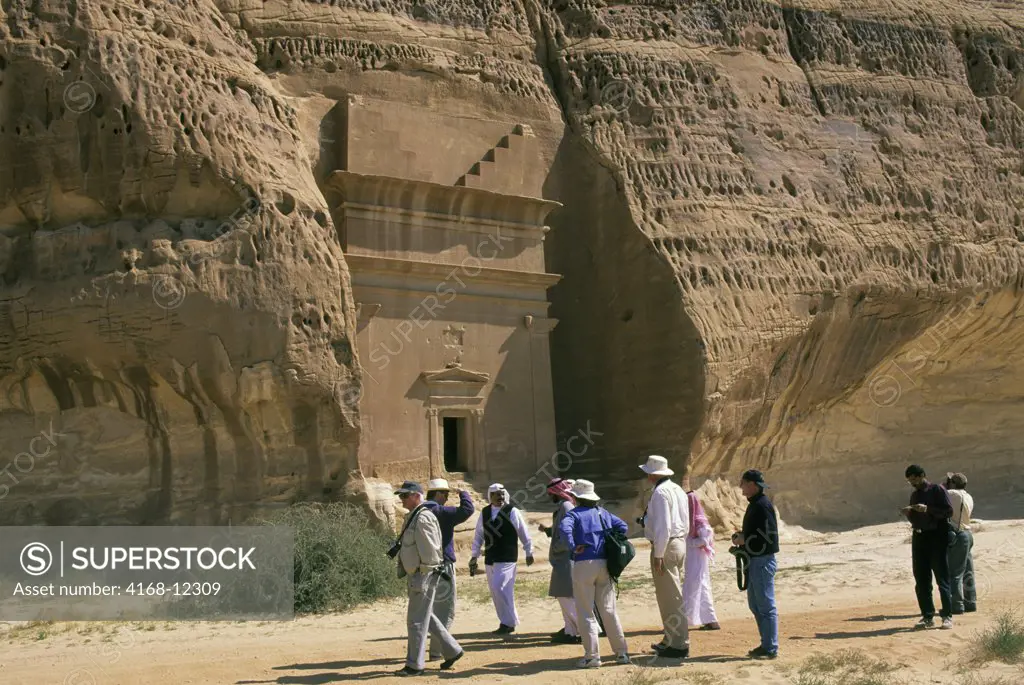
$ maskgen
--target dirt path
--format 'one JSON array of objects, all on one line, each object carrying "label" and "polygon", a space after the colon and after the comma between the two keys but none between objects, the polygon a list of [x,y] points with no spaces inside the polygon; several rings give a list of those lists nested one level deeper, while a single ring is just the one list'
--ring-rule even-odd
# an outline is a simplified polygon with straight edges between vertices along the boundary
[{"label": "dirt path", "polygon": [[[909,549],[902,526],[883,526],[831,536],[813,536],[785,545],[777,581],[781,618],[781,656],[776,662],[752,662],[744,655],[757,641],[755,625],[735,584],[730,556],[723,554],[714,571],[716,605],[723,631],[691,633],[693,657],[680,666],[677,661],[653,660],[648,646],[660,638],[654,594],[645,577],[649,571],[643,550],[627,577],[618,607],[637,667],[614,666],[606,639],[600,645],[607,662],[600,671],[580,672],[575,666],[581,647],[549,645],[547,635],[561,626],[555,601],[539,598],[549,569],[541,564],[521,569],[519,590],[520,632],[506,643],[488,633],[498,625],[479,578],[460,577],[462,598],[454,631],[467,653],[453,672],[442,674],[434,663],[419,681],[462,680],[554,682],[637,682],[636,671],[649,666],[675,682],[796,684],[796,671],[811,653],[860,649],[900,667],[899,678],[882,683],[969,685],[965,676],[948,674],[949,665],[965,653],[975,632],[989,623],[998,609],[1021,601],[1009,579],[1016,576],[1024,556],[1011,540],[1019,521],[987,524],[976,545],[982,612],[957,617],[954,631],[911,631],[917,614],[909,568]],[[404,603],[394,600],[342,615],[298,619],[290,622],[94,625],[91,632],[60,632],[60,626],[23,627],[0,648],[0,683],[8,685],[128,685],[157,683],[314,685],[355,680],[406,681],[390,675],[403,664],[405,645]],[[1007,683],[1024,683],[1024,669],[990,665],[984,672],[1012,678]]]}]

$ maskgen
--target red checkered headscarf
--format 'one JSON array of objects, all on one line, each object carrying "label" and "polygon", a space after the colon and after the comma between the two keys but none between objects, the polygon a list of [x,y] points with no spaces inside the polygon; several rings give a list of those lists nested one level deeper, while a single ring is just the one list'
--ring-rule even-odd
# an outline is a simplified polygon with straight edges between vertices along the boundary
[{"label": "red checkered headscarf", "polygon": [[571,503],[573,500],[570,491],[575,481],[558,478],[554,478],[547,486],[547,493],[560,499]]}]

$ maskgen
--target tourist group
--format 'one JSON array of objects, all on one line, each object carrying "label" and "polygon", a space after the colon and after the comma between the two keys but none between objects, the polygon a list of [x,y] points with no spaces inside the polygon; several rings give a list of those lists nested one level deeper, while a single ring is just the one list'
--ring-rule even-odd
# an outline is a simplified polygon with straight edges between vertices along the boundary
[{"label": "tourist group", "polygon": [[[607,637],[618,664],[632,663],[617,610],[615,583],[633,548],[626,541],[628,524],[602,507],[592,481],[554,478],[546,486],[554,509],[551,527],[540,523],[539,530],[551,539],[549,554],[551,573],[548,595],[558,600],[564,626],[550,637],[555,644],[581,644],[584,654],[576,663],[582,669],[602,666],[598,637]],[[686,660],[690,654],[690,629],[720,630],[713,603],[710,568],[715,555],[713,530],[698,498],[686,480],[677,485],[665,458],[653,454],[639,467],[653,487],[644,513],[637,521],[651,545],[650,568],[663,627],[663,639],[650,647],[658,658]],[[406,664],[396,675],[422,675],[427,661],[440,661],[440,670],[449,670],[465,653],[450,631],[455,616],[456,592],[454,528],[471,517],[475,507],[467,491],[459,491],[460,506],[446,506],[451,489],[444,479],[434,479],[425,487],[408,480],[395,492],[409,512],[390,555],[397,557],[399,577],[408,577],[407,644]],[[919,465],[906,469],[907,482],[914,488],[910,504],[902,510],[913,526],[913,566],[922,618],[920,629],[934,624],[931,577],[934,573],[941,595],[943,628],[951,627],[951,614],[976,609],[969,523],[973,504],[963,474],[949,474],[945,486],[929,483]],[[743,473],[739,486],[748,503],[741,530],[733,533],[729,552],[737,558],[738,575],[760,635],[760,644],[747,653],[752,659],[776,659],[779,651],[778,618],[774,588],[779,542],[778,520],[761,471],[751,469]],[[499,623],[494,635],[513,634],[519,624],[514,592],[520,545],[528,566],[534,563],[533,546],[524,517],[500,482],[488,487],[488,501],[477,521],[469,563],[470,575],[478,574],[481,551],[484,558],[484,571]]]}]

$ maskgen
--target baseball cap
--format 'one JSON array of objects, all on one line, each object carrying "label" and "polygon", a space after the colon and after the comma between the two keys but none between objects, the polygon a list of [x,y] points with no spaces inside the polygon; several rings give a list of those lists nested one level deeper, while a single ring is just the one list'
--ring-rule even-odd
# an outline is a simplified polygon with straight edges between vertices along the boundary
[{"label": "baseball cap", "polygon": [[424,494],[423,488],[419,483],[412,481],[404,481],[403,484],[393,493],[396,495],[414,493]]},{"label": "baseball cap", "polygon": [[742,480],[754,483],[762,488],[769,488],[768,484],[764,482],[764,478],[761,471],[754,469],[749,469],[742,474],[741,479]]}]

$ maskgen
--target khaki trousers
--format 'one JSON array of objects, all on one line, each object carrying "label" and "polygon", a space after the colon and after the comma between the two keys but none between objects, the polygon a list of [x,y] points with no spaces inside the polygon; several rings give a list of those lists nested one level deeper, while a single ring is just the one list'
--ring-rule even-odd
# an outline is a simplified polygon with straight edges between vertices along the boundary
[{"label": "khaki trousers", "polygon": [[408,594],[407,627],[408,633],[406,666],[419,670],[424,670],[428,635],[436,635],[440,643],[440,649],[444,659],[450,659],[462,651],[460,645],[450,634],[446,628],[433,613],[433,606],[439,578],[436,574],[424,575],[418,571],[408,577]]},{"label": "khaki trousers", "polygon": [[665,636],[663,642],[666,646],[678,649],[687,649],[689,645],[689,631],[682,590],[683,572],[685,563],[686,547],[684,538],[674,538],[669,541],[664,558],[664,573],[660,575],[654,571],[654,555],[652,549],[651,558],[651,566],[657,601],[665,631]]},{"label": "khaki trousers", "polygon": [[575,561],[572,570],[573,589],[577,615],[577,621],[587,659],[600,658],[598,634],[599,632],[595,613],[595,603],[603,621],[608,639],[616,655],[628,653],[628,648],[616,609],[615,589],[607,568],[607,559]]},{"label": "khaki trousers", "polygon": [[[450,633],[455,616],[457,595],[455,569],[454,564],[446,560],[442,562],[452,579],[449,581],[439,577],[434,600],[433,612],[438,619]],[[440,645],[440,638],[438,634],[430,633],[428,653],[431,659],[438,659],[442,657]]]}]

